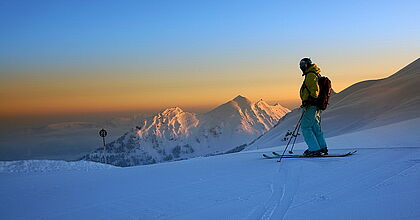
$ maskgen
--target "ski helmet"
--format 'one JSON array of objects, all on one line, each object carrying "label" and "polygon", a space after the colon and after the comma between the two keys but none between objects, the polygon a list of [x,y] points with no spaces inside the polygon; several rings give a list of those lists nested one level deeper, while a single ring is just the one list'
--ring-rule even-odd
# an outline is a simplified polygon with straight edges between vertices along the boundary
[{"label": "ski helmet", "polygon": [[307,70],[307,68],[309,68],[312,64],[312,62],[310,58],[303,58],[302,60],[301,58],[300,65],[300,69],[303,71]]}]

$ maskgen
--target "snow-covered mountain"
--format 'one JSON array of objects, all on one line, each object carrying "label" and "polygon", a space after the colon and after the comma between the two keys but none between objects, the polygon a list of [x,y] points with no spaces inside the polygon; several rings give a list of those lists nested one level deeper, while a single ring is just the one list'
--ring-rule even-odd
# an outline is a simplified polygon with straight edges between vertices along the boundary
[{"label": "snow-covered mountain", "polygon": [[237,96],[236,98],[202,115],[198,115],[194,113],[186,112],[177,107],[167,109],[157,115],[149,120],[144,120],[143,123],[137,126],[113,142],[107,145],[106,149],[100,148],[82,158],[88,160],[108,163],[120,166],[127,166],[154,163],[222,153],[235,148],[243,149],[247,143],[266,132],[276,124],[280,118],[290,111],[290,110],[278,104],[274,105],[269,105],[265,101],[261,100],[255,103],[242,96]]},{"label": "snow-covered mountain", "polygon": [[[322,113],[322,127],[326,136],[334,136],[381,126],[399,122],[420,117],[420,58],[419,58],[393,75],[383,79],[363,81],[355,84],[338,93],[332,95],[330,105],[327,110]],[[275,146],[281,144],[285,144],[281,140],[286,132],[293,129],[299,118],[302,111],[298,107],[281,119],[278,125],[253,142],[247,149],[254,149]]]}]

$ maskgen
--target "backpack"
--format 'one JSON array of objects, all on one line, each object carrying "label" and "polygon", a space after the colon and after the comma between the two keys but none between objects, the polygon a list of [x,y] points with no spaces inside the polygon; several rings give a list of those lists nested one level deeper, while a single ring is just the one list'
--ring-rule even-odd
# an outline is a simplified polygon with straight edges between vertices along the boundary
[{"label": "backpack", "polygon": [[327,107],[331,93],[331,82],[327,77],[323,76],[319,76],[318,81],[318,83],[320,91],[318,97],[316,101],[316,106],[321,110],[325,110]]}]

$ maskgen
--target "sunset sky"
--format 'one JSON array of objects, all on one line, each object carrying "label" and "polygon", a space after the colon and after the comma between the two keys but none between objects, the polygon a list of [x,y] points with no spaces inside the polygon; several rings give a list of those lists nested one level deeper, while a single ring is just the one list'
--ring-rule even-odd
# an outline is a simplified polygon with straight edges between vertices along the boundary
[{"label": "sunset sky", "polygon": [[261,1],[112,1],[74,1],[46,0],[32,1],[8,0],[0,2],[0,116],[78,113],[83,112],[148,111],[176,106],[189,110],[209,109],[225,102],[240,94],[254,101],[263,99],[271,103],[278,102],[288,107],[297,106],[299,88],[302,80],[298,64],[301,57],[310,57],[332,81],[334,90],[339,91],[358,81],[386,77],[418,58],[420,49],[420,5],[419,1]]}]

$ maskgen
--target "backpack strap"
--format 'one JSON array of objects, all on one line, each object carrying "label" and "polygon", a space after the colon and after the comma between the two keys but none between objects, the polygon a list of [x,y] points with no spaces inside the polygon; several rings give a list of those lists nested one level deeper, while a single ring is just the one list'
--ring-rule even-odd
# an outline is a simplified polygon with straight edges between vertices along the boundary
[{"label": "backpack strap", "polygon": [[305,77],[308,73],[313,73],[319,78],[321,75],[318,73],[314,71],[307,71],[309,72],[305,73]]},{"label": "backpack strap", "polygon": [[305,80],[303,82],[302,87],[307,90],[308,90],[308,91],[310,95],[310,91],[305,82],[306,81],[306,77],[305,75]]},{"label": "backpack strap", "polygon": [[303,85],[302,86],[306,89],[308,90],[310,96],[310,91],[305,82],[306,82],[306,77],[309,72],[310,73],[314,73],[317,77],[317,84],[320,76],[321,78],[321,75],[320,74],[315,72],[316,71],[310,71],[303,74],[304,77],[305,75],[305,78],[303,82]]}]

